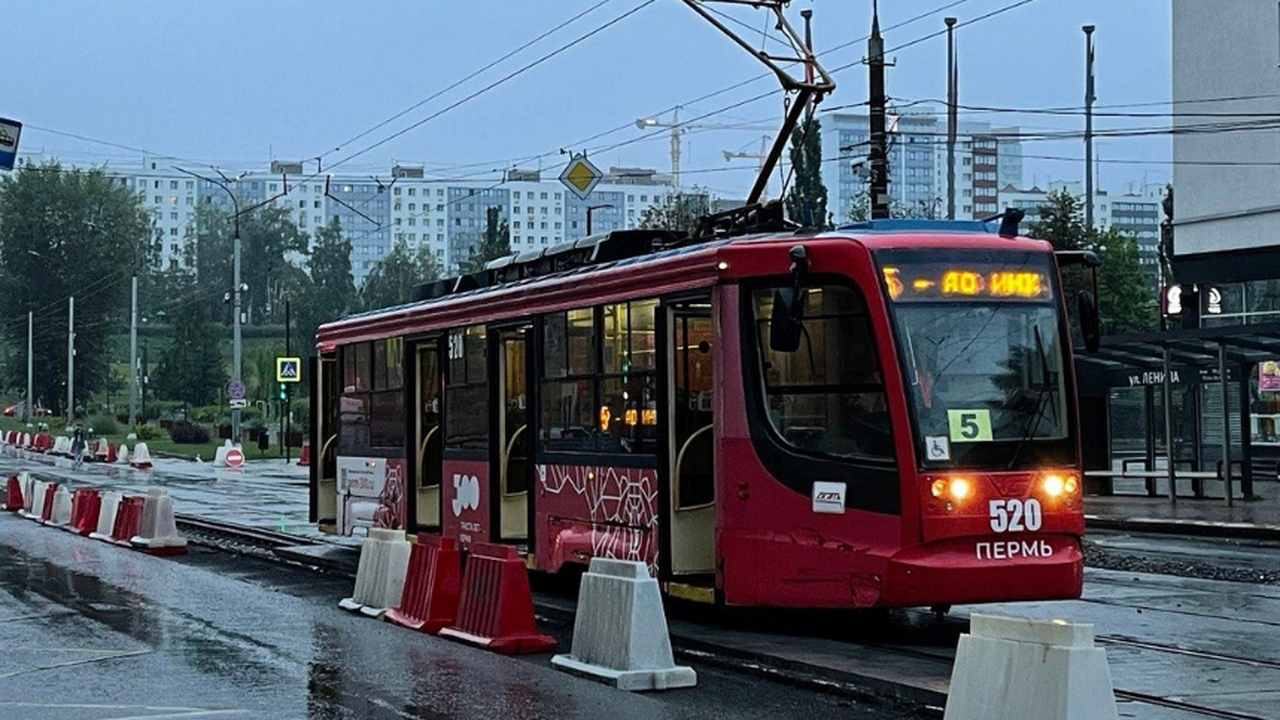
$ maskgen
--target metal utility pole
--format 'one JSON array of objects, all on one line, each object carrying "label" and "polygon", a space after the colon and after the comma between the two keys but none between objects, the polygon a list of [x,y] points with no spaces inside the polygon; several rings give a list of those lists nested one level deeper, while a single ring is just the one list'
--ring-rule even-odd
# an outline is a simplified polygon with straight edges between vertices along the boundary
[{"label": "metal utility pole", "polygon": [[1085,208],[1085,222],[1086,232],[1092,234],[1094,229],[1093,214],[1094,199],[1093,194],[1093,153],[1092,110],[1095,99],[1093,66],[1094,58],[1094,47],[1092,35],[1096,27],[1092,25],[1084,25],[1082,29],[1085,35],[1086,43],[1085,111],[1085,174],[1084,178]]},{"label": "metal utility pole", "polygon": [[68,348],[67,371],[67,421],[70,426],[74,421],[74,357],[75,353],[74,338],[74,296],[68,298]]},{"label": "metal utility pole", "polygon": [[869,85],[870,93],[869,101],[870,145],[869,151],[871,220],[890,218],[888,183],[886,113],[884,44],[879,29],[877,3],[873,1],[873,17],[871,34],[868,43],[868,63],[870,71]]},{"label": "metal utility pole", "polygon": [[957,121],[958,83],[954,42],[954,27],[957,21],[956,17],[946,17],[944,21],[947,28],[948,81],[947,116],[947,220],[956,219],[956,180],[955,163],[956,159]]},{"label": "metal utility pole", "polygon": [[34,413],[33,380],[33,317],[34,313],[29,311],[28,316],[27,371],[26,404],[24,411],[24,422],[29,422]]},{"label": "metal utility pole", "polygon": [[[290,446],[289,439],[291,432],[291,407],[292,383],[285,383],[284,426],[284,435],[282,442],[284,449],[286,464],[290,461]],[[285,355],[291,358],[291,319],[290,300],[285,298]]]},{"label": "metal utility pole", "polygon": [[129,426],[132,427],[136,423],[137,417],[138,382],[138,357],[137,334],[138,302],[138,279],[136,273],[132,279],[131,323],[130,328],[129,393]]},{"label": "metal utility pole", "polygon": [[590,205],[586,207],[586,235],[589,236],[593,234],[593,214],[595,210],[616,207],[612,204],[600,204],[596,205]]},{"label": "metal utility pole", "polygon": [[[233,306],[233,356],[232,381],[238,384],[242,379],[242,301],[241,258],[240,211],[237,197],[228,184],[234,180],[224,178],[227,182],[220,182],[181,168],[174,168],[181,172],[219,187],[229,196],[233,205],[233,287],[230,294]],[[241,443],[241,408],[231,408],[232,424],[232,443]]]}]

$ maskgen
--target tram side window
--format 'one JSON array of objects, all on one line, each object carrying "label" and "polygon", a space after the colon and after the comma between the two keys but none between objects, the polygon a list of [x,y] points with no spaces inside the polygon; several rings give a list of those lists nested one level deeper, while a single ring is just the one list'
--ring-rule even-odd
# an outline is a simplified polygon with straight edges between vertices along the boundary
[{"label": "tram side window", "polygon": [[600,406],[597,419],[602,434],[600,452],[656,453],[656,419],[657,397],[655,380],[656,352],[654,320],[657,300],[646,300],[604,306],[602,315],[603,369]]},{"label": "tram side window", "polygon": [[403,388],[403,342],[400,337],[372,342],[373,387],[370,396],[371,413],[369,423],[369,444],[374,447],[405,447],[405,422]]},{"label": "tram side window", "polygon": [[541,401],[540,446],[543,451],[561,452],[650,453],[656,452],[656,410],[654,313],[658,302],[650,300],[608,305],[598,309],[583,309],[547,315],[544,319]]},{"label": "tram side window", "polygon": [[338,416],[339,454],[368,447],[369,437],[370,398],[368,392],[372,371],[369,343],[361,343],[341,347],[340,360],[342,377],[342,391],[338,405]]},{"label": "tram side window", "polygon": [[596,346],[595,313],[593,309],[579,309],[547,315],[543,322],[543,380],[541,384],[541,402],[540,445],[544,451],[586,452],[595,450],[594,426]]},{"label": "tram side window", "polygon": [[806,288],[802,338],[796,352],[777,352],[769,347],[774,287],[755,291],[753,306],[768,422],[787,445],[810,453],[881,460],[894,457],[883,378],[876,353],[876,347],[865,304],[855,289],[845,285],[830,284]]},{"label": "tram side window", "polygon": [[479,325],[451,331],[448,336],[448,370],[445,394],[446,409],[445,448],[449,450],[486,450],[489,430],[488,392],[485,356],[486,327]]}]

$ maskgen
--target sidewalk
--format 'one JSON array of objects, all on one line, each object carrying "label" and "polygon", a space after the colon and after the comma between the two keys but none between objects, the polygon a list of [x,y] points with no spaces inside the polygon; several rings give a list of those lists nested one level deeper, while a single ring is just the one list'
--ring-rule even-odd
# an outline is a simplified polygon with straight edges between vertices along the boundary
[{"label": "sidewalk", "polygon": [[322,540],[337,540],[334,536],[320,533],[308,519],[308,469],[282,460],[257,460],[246,463],[242,469],[218,468],[213,463],[154,457],[151,470],[139,470],[119,464],[86,463],[76,470],[71,460],[38,454],[29,458],[11,455],[8,448],[0,457],[0,474],[7,476],[28,470],[42,479],[56,479],[73,485],[92,485],[100,488],[142,493],[149,487],[165,487],[174,499],[175,511],[180,515],[194,516]]},{"label": "sidewalk", "polygon": [[1237,497],[1229,507],[1219,486],[1213,497],[1197,498],[1190,496],[1189,486],[1181,485],[1176,503],[1171,502],[1167,494],[1167,483],[1160,483],[1164,496],[1150,497],[1138,494],[1142,489],[1139,482],[1124,488],[1119,482],[1116,489],[1130,494],[1106,496],[1086,496],[1085,501],[1087,526],[1093,528],[1204,535],[1243,537],[1262,539],[1280,539],[1280,484],[1273,480],[1255,480],[1253,484],[1255,499],[1244,500]]}]

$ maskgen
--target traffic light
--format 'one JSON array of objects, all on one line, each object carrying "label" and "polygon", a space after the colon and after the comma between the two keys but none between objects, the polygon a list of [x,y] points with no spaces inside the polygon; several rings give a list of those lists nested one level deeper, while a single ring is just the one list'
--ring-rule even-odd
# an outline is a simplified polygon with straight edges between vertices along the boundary
[{"label": "traffic light", "polygon": [[278,391],[278,396],[280,400],[287,400],[287,383],[278,383],[279,390]]}]

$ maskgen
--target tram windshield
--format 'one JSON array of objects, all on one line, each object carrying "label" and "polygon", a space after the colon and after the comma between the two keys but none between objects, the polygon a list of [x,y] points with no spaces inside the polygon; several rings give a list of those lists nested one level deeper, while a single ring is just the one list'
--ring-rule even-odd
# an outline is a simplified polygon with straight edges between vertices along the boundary
[{"label": "tram windshield", "polygon": [[1045,253],[927,253],[901,251],[880,253],[881,269],[891,306],[920,455],[926,467],[959,467],[1001,470],[1069,462],[1074,454],[1064,365],[1065,357],[1052,260]]}]

